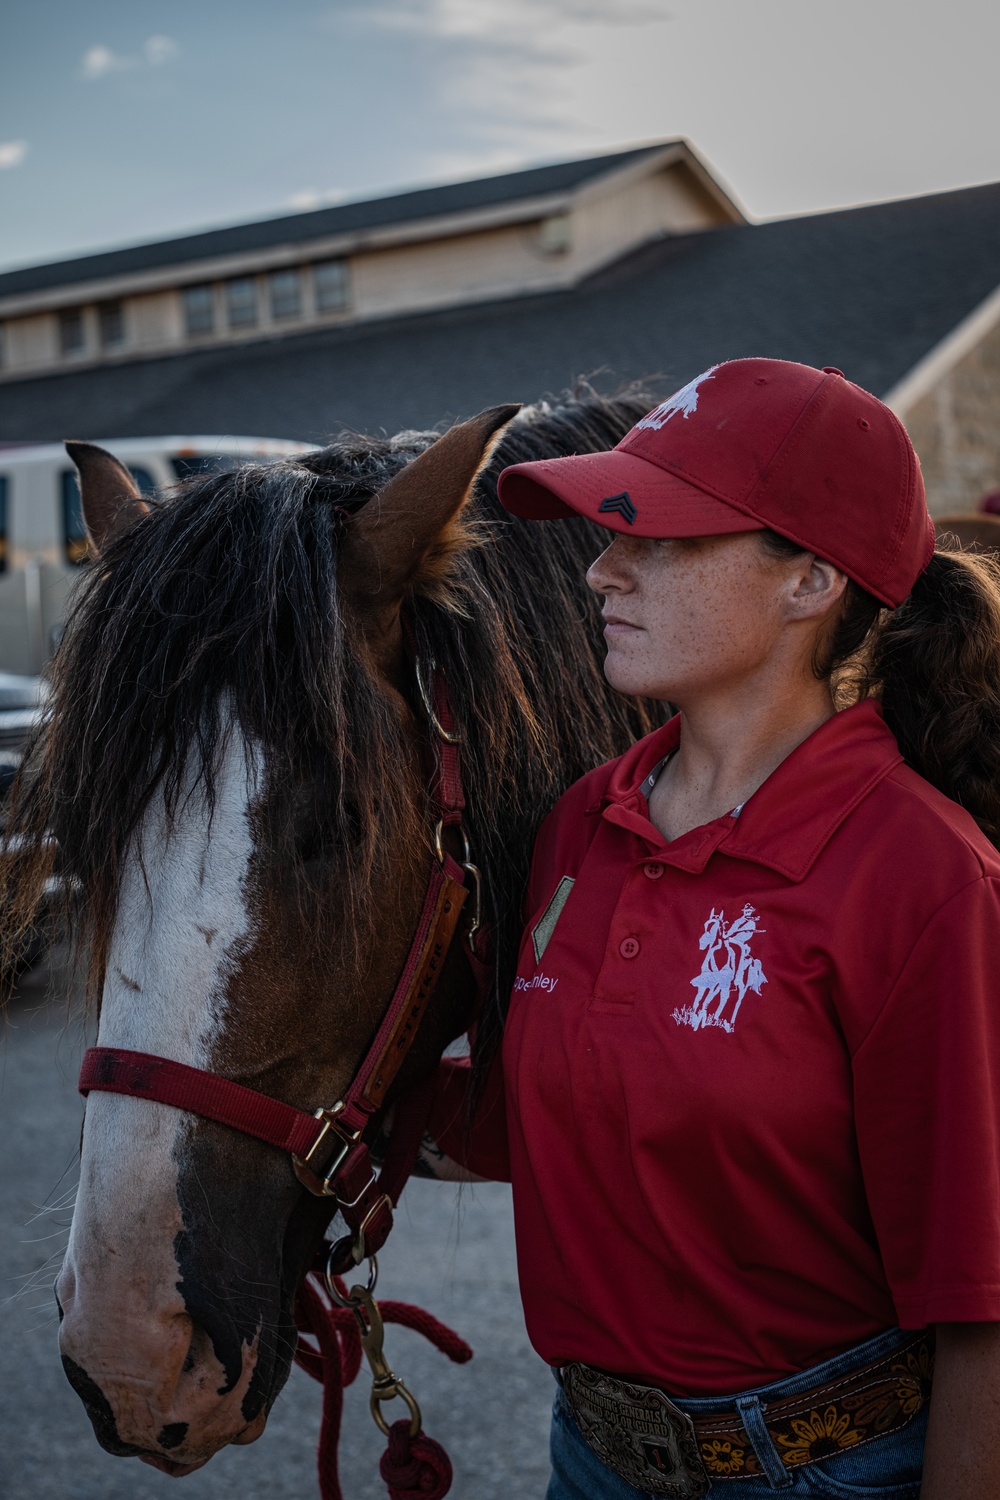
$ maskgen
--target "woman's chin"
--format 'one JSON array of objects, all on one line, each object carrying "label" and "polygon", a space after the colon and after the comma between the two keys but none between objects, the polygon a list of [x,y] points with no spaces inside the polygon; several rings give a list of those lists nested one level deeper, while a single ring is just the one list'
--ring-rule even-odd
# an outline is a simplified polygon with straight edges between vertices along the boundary
[{"label": "woman's chin", "polygon": [[613,648],[608,651],[604,667],[604,674],[609,684],[616,692],[630,696],[642,696],[667,701],[670,695],[664,691],[662,684],[652,679],[650,674],[643,672],[620,658]]}]

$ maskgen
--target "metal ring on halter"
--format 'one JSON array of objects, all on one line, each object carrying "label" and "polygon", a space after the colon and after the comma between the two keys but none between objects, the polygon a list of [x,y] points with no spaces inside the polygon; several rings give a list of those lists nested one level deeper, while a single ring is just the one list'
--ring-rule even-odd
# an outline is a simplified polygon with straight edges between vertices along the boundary
[{"label": "metal ring on halter", "polygon": [[[344,1308],[353,1308],[356,1304],[349,1294],[346,1298],[341,1294],[336,1285],[336,1276],[332,1269],[331,1262],[333,1253],[336,1248],[335,1244],[331,1245],[324,1274],[324,1279],[327,1291],[333,1301]],[[369,1296],[373,1293],[377,1283],[378,1275],[377,1258],[373,1255],[368,1257],[369,1271],[367,1284],[364,1290]]]},{"label": "metal ring on halter", "polygon": [[[439,863],[443,866],[445,859],[445,853],[443,841],[445,825],[443,819],[437,822],[434,834],[434,850]],[[462,866],[466,869],[476,869],[471,864],[471,851],[468,837],[463,826],[459,824],[450,826],[457,826],[463,841],[463,853]]]},{"label": "metal ring on halter", "polygon": [[414,1438],[419,1434],[422,1424],[422,1414],[416,1399],[401,1380],[394,1378],[391,1387],[381,1388],[379,1382],[374,1382],[370,1396],[370,1411],[376,1424],[385,1436],[389,1436],[390,1427],[382,1413],[380,1403],[393,1399],[398,1396],[402,1398],[407,1406],[411,1415],[409,1438]]},{"label": "metal ring on halter", "polygon": [[[433,730],[444,742],[454,745],[462,743],[462,735],[454,731],[446,730],[439,720],[434,708],[430,691],[424,677],[420,659],[418,655],[414,661],[415,675],[420,698],[429,722]],[[430,668],[432,672],[436,670],[436,664],[432,662]]]}]

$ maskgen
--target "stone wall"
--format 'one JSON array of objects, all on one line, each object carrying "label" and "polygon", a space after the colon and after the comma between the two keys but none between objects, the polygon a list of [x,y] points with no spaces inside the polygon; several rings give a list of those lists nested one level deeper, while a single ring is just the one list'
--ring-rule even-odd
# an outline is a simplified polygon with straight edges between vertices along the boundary
[{"label": "stone wall", "polygon": [[984,493],[1000,489],[1000,322],[991,331],[904,414],[903,419],[921,460],[931,515],[975,509]]}]

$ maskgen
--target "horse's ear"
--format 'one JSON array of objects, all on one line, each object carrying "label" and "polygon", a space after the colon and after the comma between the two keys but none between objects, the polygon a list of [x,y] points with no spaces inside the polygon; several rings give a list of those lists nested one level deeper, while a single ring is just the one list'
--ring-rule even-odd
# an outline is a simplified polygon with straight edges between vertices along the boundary
[{"label": "horse's ear", "polygon": [[461,545],[454,524],[481,468],[486,463],[502,430],[521,407],[517,404],[493,407],[448,430],[393,478],[360,512],[345,534],[340,581],[358,610],[375,615],[382,629],[408,594],[423,589],[431,593],[446,571],[448,559]]},{"label": "horse's ear", "polygon": [[84,520],[93,546],[99,555],[111,540],[150,509],[141,498],[141,493],[128,469],[107,451],[89,442],[66,440],[65,449],[78,470]]}]

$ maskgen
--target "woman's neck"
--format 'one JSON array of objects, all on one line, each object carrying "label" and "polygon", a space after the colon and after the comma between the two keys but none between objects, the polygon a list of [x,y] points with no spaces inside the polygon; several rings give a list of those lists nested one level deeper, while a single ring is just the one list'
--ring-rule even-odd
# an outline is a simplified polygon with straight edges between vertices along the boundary
[{"label": "woman's neck", "polygon": [[649,799],[649,818],[666,839],[672,840],[741,806],[791,752],[836,712],[827,683],[813,680],[784,693],[738,692],[711,699],[696,697],[681,705],[681,730],[678,748],[657,780]]}]

